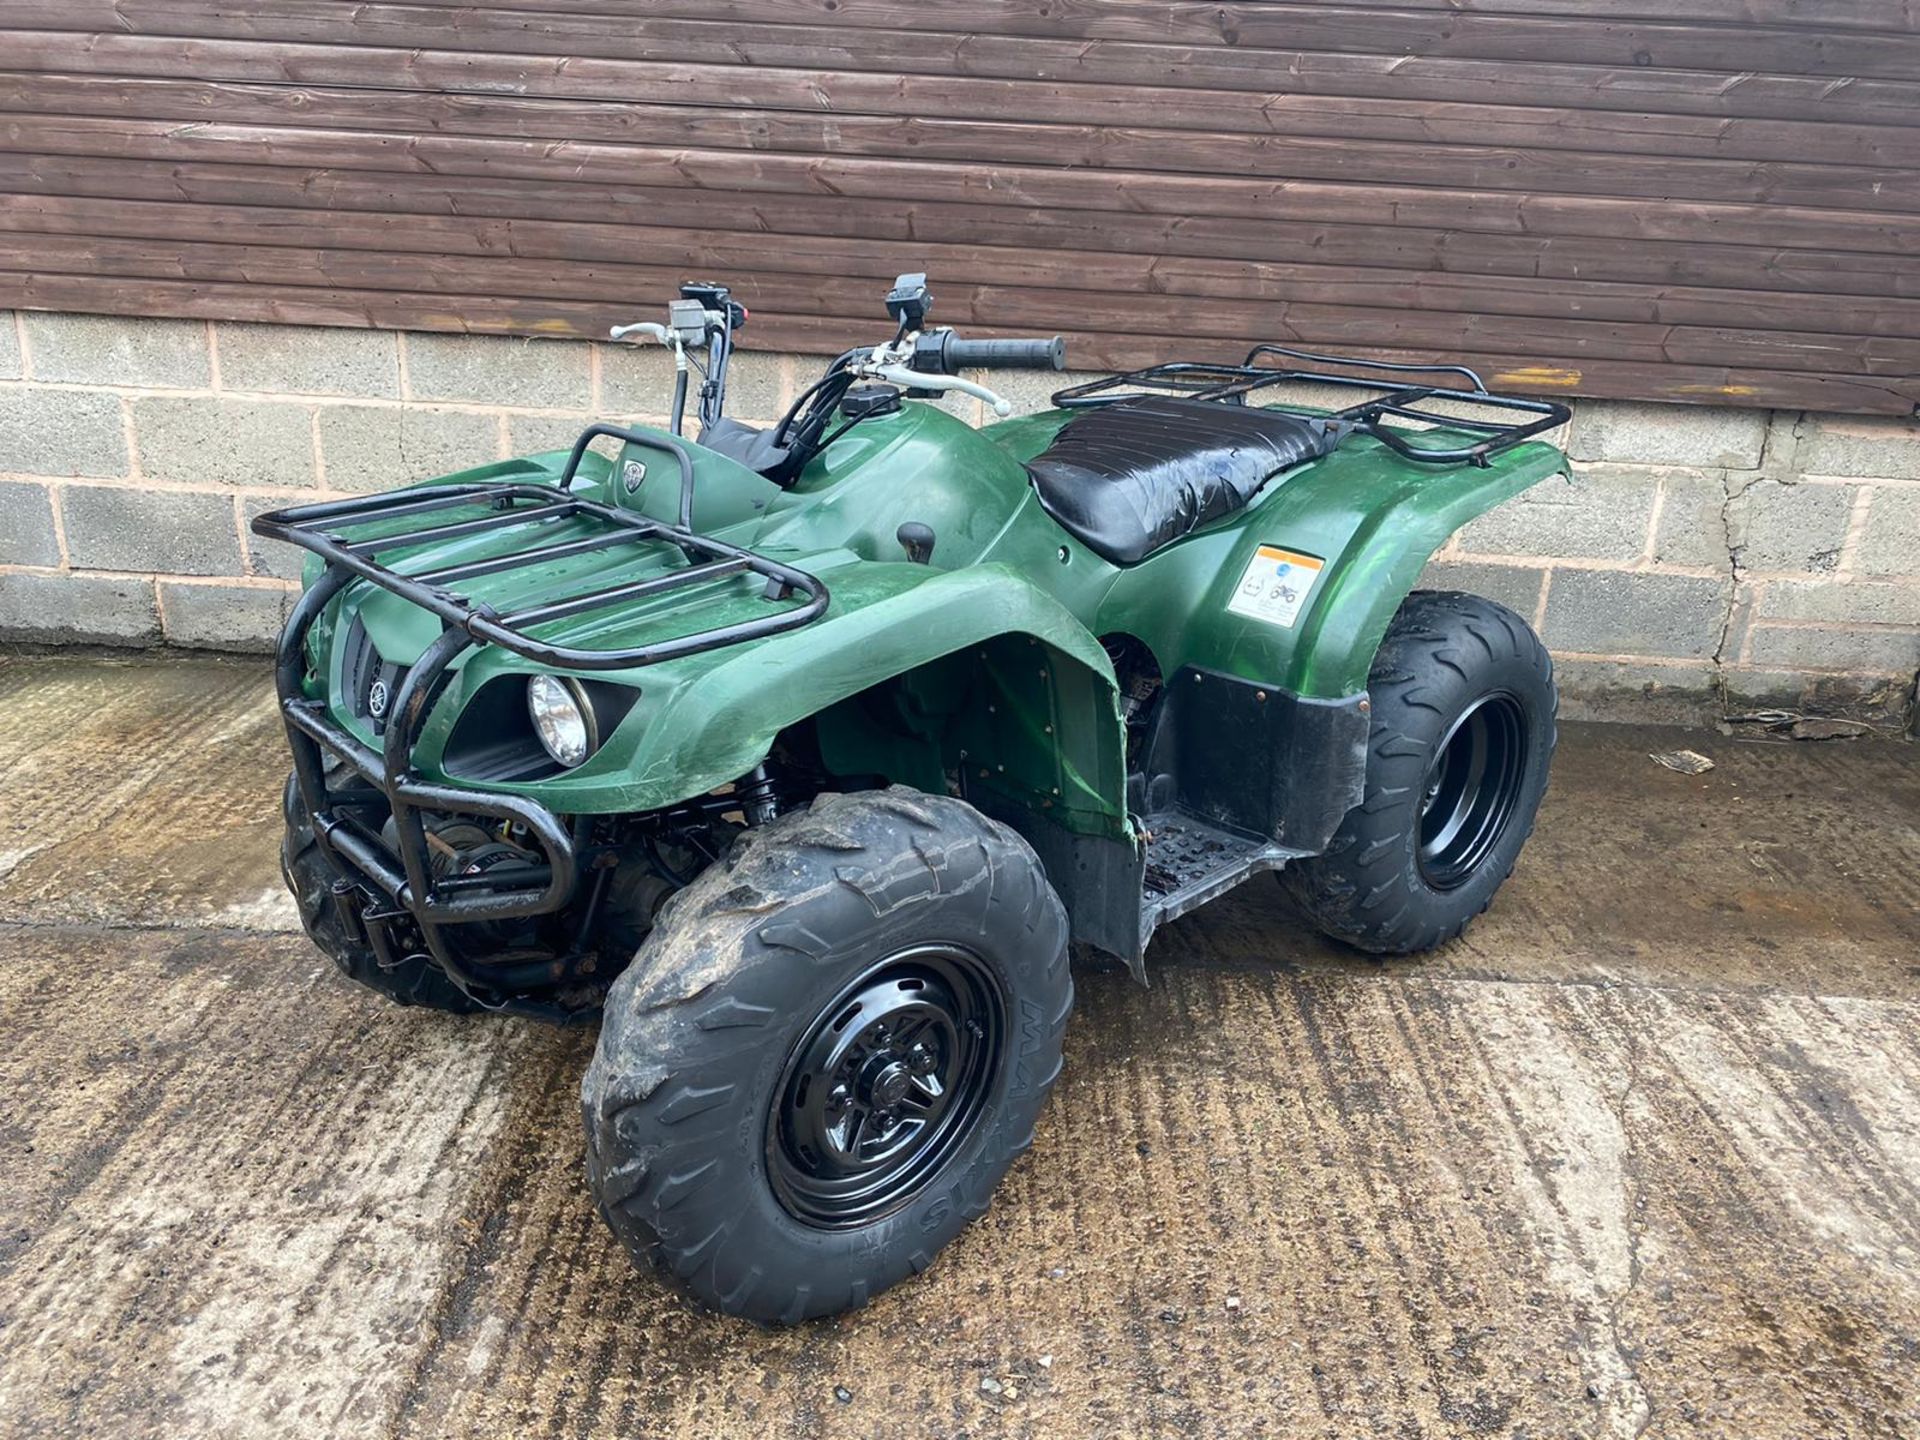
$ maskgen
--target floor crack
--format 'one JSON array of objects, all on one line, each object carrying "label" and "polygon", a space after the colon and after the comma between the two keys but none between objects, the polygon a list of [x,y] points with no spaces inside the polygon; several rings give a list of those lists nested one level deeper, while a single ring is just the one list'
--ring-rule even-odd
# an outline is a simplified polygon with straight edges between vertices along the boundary
[{"label": "floor crack", "polygon": [[1631,1181],[1627,1221],[1627,1279],[1621,1290],[1607,1301],[1607,1328],[1612,1347],[1638,1395],[1640,1411],[1632,1436],[1636,1440],[1646,1435],[1655,1420],[1656,1406],[1650,1387],[1646,1383],[1622,1333],[1622,1311],[1636,1293],[1642,1277],[1641,1248],[1646,1187],[1638,1166],[1632,1161],[1632,1099],[1641,1081],[1637,1045],[1629,1034],[1626,1045],[1626,1083],[1614,1104],[1622,1138],[1622,1171]]}]

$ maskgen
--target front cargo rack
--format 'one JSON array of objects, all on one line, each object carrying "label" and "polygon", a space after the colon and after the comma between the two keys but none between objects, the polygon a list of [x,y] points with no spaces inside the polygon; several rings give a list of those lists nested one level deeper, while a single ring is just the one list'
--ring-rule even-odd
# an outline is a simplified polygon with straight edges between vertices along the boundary
[{"label": "front cargo rack", "polygon": [[[251,526],[257,534],[305,548],[334,568],[398,595],[476,641],[490,643],[537,663],[566,669],[605,670],[641,667],[799,628],[825,612],[829,596],[824,582],[804,571],[692,531],[693,461],[685,446],[677,440],[596,423],[581,433],[558,485],[476,483],[432,486],[288,508],[258,516]],[[744,573],[764,577],[769,602],[804,597],[803,603],[776,613],[641,646],[602,650],[554,644],[529,633],[536,626]],[[504,614],[458,591],[462,582],[651,541],[679,548],[689,564],[666,573],[616,583]],[[670,525],[571,493],[573,479],[589,444],[602,435],[672,455],[680,469],[679,524]],[[580,517],[603,522],[598,532],[408,575],[379,560],[381,553],[522,527],[540,528]],[[477,506],[493,513],[353,538],[352,531]]]},{"label": "front cargo rack", "polygon": [[[314,840],[341,873],[331,898],[387,967],[403,962],[409,947],[421,946],[460,990],[486,1008],[571,1019],[571,1012],[515,996],[517,969],[469,961],[447,939],[450,925],[554,914],[573,903],[596,856],[589,819],[560,817],[533,797],[471,789],[425,777],[414,768],[414,747],[451,665],[471,646],[487,642],[544,665],[565,669],[604,670],[639,667],[805,626],[827,609],[828,589],[816,576],[692,531],[693,458],[678,439],[595,423],[580,435],[558,484],[450,484],[290,508],[257,517],[254,532],[311,550],[328,564],[297,601],[277,647],[276,686],[290,743],[296,785]],[[333,718],[326,699],[308,695],[306,638],[328,605],[357,579],[396,594],[440,618],[443,631],[399,677],[377,749]],[[800,601],[772,614],[638,647],[596,651],[554,644],[528,633],[533,627],[741,573],[761,576],[769,603]],[[648,541],[678,548],[688,563],[672,572],[606,585],[503,615],[460,591],[464,582]],[[673,456],[679,467],[678,524],[666,524],[571,493],[572,484],[589,444],[602,435]],[[540,858],[533,862],[449,876],[436,868],[423,818],[430,813],[474,816],[507,828]],[[518,528],[533,543],[509,552],[407,575],[381,561],[382,553]],[[358,820],[368,785],[388,801],[391,835]],[[555,540],[539,530],[582,517],[602,523],[593,533]],[[356,530],[418,520],[426,524],[355,537]],[[445,518],[463,508],[491,511],[475,518]]]},{"label": "front cargo rack", "polygon": [[[1421,365],[1324,355],[1264,343],[1252,348],[1242,363],[1172,362],[1094,380],[1055,392],[1052,403],[1063,409],[1100,406],[1150,393],[1172,392],[1184,399],[1246,405],[1249,396],[1286,384],[1310,384],[1373,392],[1373,397],[1336,412],[1275,402],[1262,407],[1326,421],[1346,433],[1368,435],[1407,459],[1431,465],[1487,465],[1489,457],[1568,422],[1571,411],[1557,402],[1492,394],[1475,371],[1457,364]],[[1376,372],[1371,376],[1285,368],[1256,363],[1269,357]],[[1484,436],[1473,444],[1422,444],[1408,437],[1433,429]],[[1412,383],[1408,376],[1463,376],[1471,390]],[[1435,403],[1453,405],[1454,412],[1420,408]],[[1488,410],[1525,418],[1488,418]],[[1483,413],[1463,415],[1456,411],[1467,408]]]}]

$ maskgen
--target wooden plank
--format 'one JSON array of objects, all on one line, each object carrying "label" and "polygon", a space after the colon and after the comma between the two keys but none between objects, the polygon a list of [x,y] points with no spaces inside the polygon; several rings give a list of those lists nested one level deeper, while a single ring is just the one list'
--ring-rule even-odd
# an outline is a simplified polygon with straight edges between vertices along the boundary
[{"label": "wooden plank", "polygon": [[[141,111],[111,103],[126,81],[92,85],[12,74],[0,78],[0,111],[74,116],[105,114],[266,127],[299,122],[302,129],[355,129],[487,140],[561,140],[573,144],[676,146],[996,164],[1113,168],[1147,173],[1332,179],[1393,184],[1416,172],[1435,185],[1663,198],[1679,189],[1696,199],[1851,206],[1864,197],[1894,209],[1920,212],[1920,183],[1911,167],[1798,164],[1781,160],[1663,158],[1657,165],[1633,155],[1598,152],[1573,154],[1489,145],[1400,143],[1294,134],[1202,133],[1144,128],[629,105],[576,107],[498,97],[387,96],[376,108],[341,90],[153,83],[139,89]],[[104,108],[76,103],[80,91],[107,101]]]},{"label": "wooden plank", "polygon": [[[1908,380],[1920,387],[1920,336],[1865,337],[1807,331],[1775,332],[1727,324],[1692,325],[1349,306],[1313,300],[1079,293],[990,284],[944,284],[940,297],[943,322],[999,330],[1192,334],[1249,344],[1263,340],[1340,348],[1404,345],[1440,352],[1473,350],[1521,355],[1562,367],[1597,360],[1708,365],[1730,363]],[[685,272],[652,266],[483,258],[399,268],[380,253],[33,234],[0,234],[0,269],[352,290],[407,288],[561,303],[631,305],[626,296],[671,294]],[[762,272],[736,278],[736,293],[749,307],[841,317],[854,325],[872,325],[877,285],[869,280]]]},{"label": "wooden plank", "polygon": [[771,253],[764,236],[562,221],[519,220],[503,226],[460,216],[396,216],[115,200],[91,201],[21,195],[0,202],[0,231],[81,237],[178,241],[420,256],[466,292],[487,288],[469,269],[472,262],[500,257],[561,263],[547,294],[589,299],[604,295],[609,284],[650,284],[654,275],[623,280],[616,269],[643,255],[647,266],[716,275],[868,276],[873,294],[903,270],[924,269],[943,287],[951,283],[1275,301],[1310,299],[1329,305],[1695,325],[1738,323],[1742,328],[1905,337],[1920,335],[1920,299],[1541,278],[1522,286],[1500,277],[1424,273],[1418,270],[1117,254],[1111,251],[1013,248],[882,239],[865,235],[829,238],[785,234]]},{"label": "wooden plank", "polygon": [[[1647,20],[1684,20],[1723,23],[1746,21],[1772,26],[1877,31],[1905,35],[1920,27],[1920,5],[1913,0],[1741,0],[1735,16],[1726,0],[1331,0],[1340,5],[1398,11],[1414,10],[1438,13],[1488,13],[1562,17],[1580,21]],[[548,9],[551,0],[489,0],[494,6],[517,9]],[[586,0],[584,8],[590,12],[604,2],[612,14],[630,0]],[[464,0],[417,0],[426,5],[458,4]],[[564,0],[569,8],[580,8],[582,0]]]},{"label": "wooden plank", "polygon": [[[1503,211],[1520,230],[1547,197],[1522,191],[1488,191],[1469,186],[1422,188],[1302,179],[1255,179],[1048,168],[1039,164],[995,166],[835,154],[779,153],[418,135],[402,132],[353,132],[35,115],[0,117],[0,150],[182,161],[244,160],[302,167],[374,169],[411,173],[542,180],[564,175],[571,184],[679,185],[776,193],[821,193],[891,202],[906,197],[1042,207],[1131,208],[1166,214],[1296,214],[1310,193],[1334,219],[1457,224],[1461,213],[1492,212],[1474,228],[1499,228]],[[1920,209],[1920,172],[1893,171],[1887,185],[1871,194],[1835,186],[1838,196],[1889,211]],[[1635,235],[1647,213],[1705,218],[1699,199],[1653,206],[1607,196],[1617,234]],[[1790,197],[1775,191],[1775,205],[1750,204],[1747,213],[1755,223],[1768,223]],[[1344,148],[1333,142],[1316,142],[1335,174]],[[1811,167],[1840,177],[1841,167]],[[1760,191],[1771,169],[1754,177]]]},{"label": "wooden plank", "polygon": [[597,181],[588,192],[569,178],[438,177],[419,173],[45,153],[7,149],[7,127],[0,123],[0,164],[30,187],[71,185],[86,193],[428,213],[546,216],[569,213],[645,225],[663,213],[685,213],[694,222],[764,233],[846,233],[847,225],[890,227],[910,235],[946,235],[969,216],[991,225],[1030,229],[1035,242],[1132,224],[1136,233],[1178,254],[1189,235],[1241,244],[1231,254],[1257,255],[1262,227],[1337,225],[1343,232],[1430,228],[1454,255],[1469,258],[1494,241],[1520,242],[1522,256],[1565,239],[1590,239],[1627,247],[1649,242],[1669,244],[1682,257],[1697,245],[1780,250],[1842,250],[1879,259],[1913,255],[1919,228],[1913,218],[1785,207],[1696,205],[1641,206],[1604,198],[1494,195],[1442,191],[1372,190],[1301,183],[1258,195],[1242,208],[1161,203],[1150,209],[1123,190],[1105,192],[1106,204],[1135,202],[1125,212],[1099,208],[1077,194],[1034,206],[1016,190],[1003,206],[965,193],[959,200],[925,199],[899,186],[892,195],[853,195],[823,187],[796,194],[712,185],[679,187]]},{"label": "wooden plank", "polygon": [[534,30],[569,39],[573,53],[598,55],[619,33],[669,20],[829,28],[842,32],[901,33],[1177,44],[1191,47],[1439,56],[1525,62],[1545,60],[1633,67],[1694,68],[1733,76],[1751,71],[1844,77],[1914,78],[1917,41],[1912,35],[1642,18],[1592,25],[1557,16],[1372,9],[1334,4],[1189,0],[1147,4],[1132,0],[1075,0],[1072,5],[1033,5],[1030,0],[729,0],[658,0],[617,13],[579,14],[558,6],[531,13],[485,6],[357,3],[344,11],[337,0],[279,0],[270,10],[212,10],[200,0],[114,0],[108,12],[83,0],[12,0],[19,28],[91,28],[339,42],[347,39],[397,46],[448,44],[440,37],[463,36],[490,50],[517,48],[508,38]]},{"label": "wooden plank", "polygon": [[895,30],[878,43],[867,33],[830,26],[758,25],[651,17],[645,24],[553,15],[510,17],[462,6],[457,27],[421,12],[416,25],[344,29],[336,0],[293,11],[282,4],[269,13],[206,13],[197,0],[177,0],[170,13],[159,0],[10,0],[12,21],[18,28],[81,33],[83,47],[113,54],[127,35],[173,35],[258,42],[292,42],[289,66],[359,47],[394,48],[433,56],[482,54],[547,58],[549,63],[614,59],[774,69],[865,71],[891,76],[978,76],[1101,84],[1315,94],[1388,95],[1444,101],[1565,105],[1585,108],[1902,123],[1915,105],[1913,67],[1891,77],[1853,75],[1840,85],[1815,75],[1758,69],[1729,76],[1723,69],[1634,63],[1582,63],[1560,53],[1514,63],[1411,52],[1397,47],[1381,54],[1313,50],[1290,40],[1284,48],[1211,47],[1161,43],[1053,40],[993,32],[964,35]]},{"label": "wooden plank", "polygon": [[[298,84],[282,79],[286,63],[242,44],[136,39],[139,55],[110,61],[118,74],[31,72],[36,65],[100,64],[100,52],[77,53],[65,36],[27,36],[5,56],[10,72],[0,74],[0,107],[10,111],[366,129],[418,128],[436,133],[659,143],[686,128],[689,143],[720,144],[746,124],[770,148],[813,144],[817,130],[853,122],[884,143],[890,129],[910,148],[915,134],[897,123],[979,118],[1043,124],[1060,163],[1114,163],[1160,170],[1244,172],[1243,154],[1288,135],[1388,144],[1403,168],[1420,164],[1403,147],[1442,145],[1720,159],[1910,168],[1920,164],[1920,127],[1736,119],[1397,99],[1228,94],[956,78],[905,87],[898,79],[844,72],[756,71],[723,67],[659,67],[666,76],[603,73],[649,69],[614,61],[529,77],[492,57],[455,69],[449,86],[418,89],[420,58],[411,51],[323,51],[329,63],[301,62]],[[392,89],[374,101],[358,86]]]},{"label": "wooden plank", "polygon": [[[447,296],[100,278],[16,271],[0,273],[0,307],[82,312],[465,332],[597,336],[627,310],[570,304],[502,302],[474,295],[465,306],[451,305]],[[1478,351],[1442,355],[1396,347],[1371,351],[1377,358],[1419,360],[1450,359],[1473,365],[1500,389],[1514,392],[1765,405],[1839,413],[1910,414],[1919,396],[1913,382],[1738,366],[1587,362],[1578,368],[1542,366],[1525,358]],[[1122,370],[1178,356],[1230,361],[1245,353],[1243,344],[1203,339],[1171,346],[1164,336],[1092,335],[1069,330],[1070,356],[1075,367]],[[870,331],[850,333],[846,322],[761,312],[744,337],[746,348],[831,355]]]},{"label": "wooden plank", "polygon": [[[1263,3],[1243,4],[1198,0],[1145,4],[1130,0],[1075,0],[1075,4],[1035,6],[1027,0],[861,0],[652,0],[615,18],[724,20],[739,24],[800,22],[872,29],[1150,42],[1257,49],[1292,48],[1384,54],[1450,55],[1518,61],[1572,59],[1589,63],[1695,67],[1735,74],[1751,71],[1913,78],[1915,52],[1913,34],[1870,34],[1824,29],[1813,32],[1746,22],[1736,26],[1659,18],[1616,18],[1603,25],[1572,23],[1559,16],[1409,9],[1379,10],[1334,4]],[[357,5],[355,25],[385,25],[387,14],[429,7]],[[444,13],[457,18],[482,7],[447,8]],[[552,9],[536,23],[552,23]]]},{"label": "wooden plank", "polygon": [[[1726,0],[1515,0],[1295,0],[1302,3],[1443,15],[1474,13],[1554,17],[1588,21],[1646,20],[1663,21],[1683,20],[1728,23],[1731,18],[1771,26],[1878,31],[1904,35],[1920,27],[1920,5],[1913,0],[1741,0],[1738,17],[1731,17]],[[550,13],[558,9],[576,13],[645,18],[653,11],[649,0],[500,0],[487,0],[489,8]],[[447,7],[469,4],[471,0],[415,0],[418,4]],[[1266,0],[1245,0],[1257,6]]]},{"label": "wooden plank", "polygon": [[[233,84],[299,85],[302,90],[280,102],[314,121],[358,108],[357,126],[409,112],[435,128],[499,107],[506,116],[543,114],[580,124],[597,123],[590,105],[542,106],[551,101],[795,110],[840,115],[901,115],[1131,125],[1148,115],[1159,128],[1322,135],[1426,143],[1500,143],[1542,148],[1910,166],[1920,145],[1912,125],[1822,122],[1590,109],[1585,90],[1564,98],[1583,104],[1480,103],[1401,96],[1271,94],[977,77],[927,77],[909,86],[900,77],[851,71],[750,69],[740,66],[589,60],[131,37],[31,33],[15,37],[4,58],[8,70],[51,72],[35,83],[8,75],[5,87],[21,97],[12,108],[32,110],[36,94],[88,106],[84,113],[147,114],[160,85],[192,86],[202,113],[231,119],[246,93]],[[400,91],[369,104],[364,88]],[[1920,113],[1920,86],[1904,113]]]},{"label": "wooden plank", "polygon": [[[1046,211],[944,203],[851,204],[829,197],[786,197],[770,209],[759,196],[698,189],[612,188],[597,195],[591,220],[548,221],[546,217],[579,204],[571,189],[514,182],[393,181],[357,172],[315,172],[260,166],[177,166],[141,161],[0,154],[0,202],[68,230],[107,224],[133,202],[172,202],[219,211],[225,222],[245,226],[255,211],[265,216],[250,233],[260,239],[317,211],[336,214],[335,233],[361,234],[378,247],[404,251],[424,237],[444,254],[513,253],[552,227],[586,258],[629,257],[662,246],[691,267],[702,252],[731,268],[750,269],[768,263],[767,235],[810,255],[809,242],[894,241],[909,257],[985,247],[1016,256],[1071,250],[1167,261],[1183,257],[1442,272],[1520,281],[1578,279],[1848,295],[1920,297],[1920,270],[1905,255],[1920,248],[1920,225],[1894,253],[1877,254],[1690,240],[1619,240],[1572,235],[1475,233],[1413,226],[1347,225],[1217,217],[1165,217],[1126,212]],[[827,248],[818,263],[826,267],[855,249]]]}]

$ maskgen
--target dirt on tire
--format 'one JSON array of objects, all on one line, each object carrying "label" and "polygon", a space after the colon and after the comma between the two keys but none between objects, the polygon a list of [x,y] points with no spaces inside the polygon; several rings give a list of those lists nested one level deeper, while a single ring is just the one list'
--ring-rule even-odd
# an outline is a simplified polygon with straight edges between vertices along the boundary
[{"label": "dirt on tire", "polygon": [[[604,1218],[636,1257],[660,1264],[698,1299],[725,1312],[788,1323],[853,1307],[930,1264],[941,1248],[986,1206],[1006,1167],[1031,1144],[1035,1120],[1060,1069],[1062,1036],[1072,1001],[1065,912],[1023,839],[960,801],[897,788],[849,795],[832,794],[742,835],[731,852],[670,901],[634,963],[611,988],[596,1056],[581,1086],[590,1184]],[[783,1208],[768,1181],[764,1116],[789,1052],[851,973],[902,946],[933,936],[964,942],[1002,977],[1008,1002],[1007,1048],[987,1104],[950,1160],[896,1210],[856,1229],[810,1227]]]}]

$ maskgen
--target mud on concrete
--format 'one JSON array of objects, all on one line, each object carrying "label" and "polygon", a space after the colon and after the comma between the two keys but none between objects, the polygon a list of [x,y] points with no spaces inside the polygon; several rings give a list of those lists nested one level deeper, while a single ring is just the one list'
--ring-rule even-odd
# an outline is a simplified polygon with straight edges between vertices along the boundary
[{"label": "mud on concrete", "polygon": [[[293,931],[274,861],[284,754],[258,666],[0,660],[0,1436],[229,1436],[1909,1436],[1920,1433],[1920,755],[1901,744],[1778,745],[1626,727],[1569,727],[1541,827],[1510,887],[1464,940],[1425,962],[1367,962],[1299,933],[1271,887],[1256,884],[1162,932],[1145,990],[1118,974],[1084,973],[1061,1089],[994,1207],[921,1279],[836,1322],[770,1333],[696,1311],[626,1261],[584,1197],[575,1095],[592,1032],[397,1010],[351,988]],[[1686,743],[1719,762],[1698,778],[1661,771],[1645,755]]]}]

